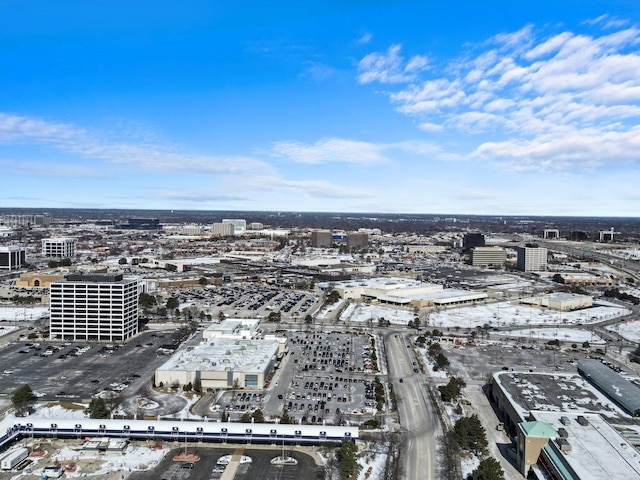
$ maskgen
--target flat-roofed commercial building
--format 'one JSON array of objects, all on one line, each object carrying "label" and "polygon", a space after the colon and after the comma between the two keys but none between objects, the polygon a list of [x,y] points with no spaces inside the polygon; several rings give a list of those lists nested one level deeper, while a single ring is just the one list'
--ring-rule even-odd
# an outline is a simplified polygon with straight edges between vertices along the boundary
[{"label": "flat-roofed commercial building", "polygon": [[17,246],[0,246],[0,270],[14,270],[22,268],[25,264],[25,259],[26,251],[23,247]]},{"label": "flat-roofed commercial building", "polygon": [[[631,415],[637,415],[640,410],[640,404],[636,386],[625,380],[622,384],[616,378],[618,374],[599,362],[592,362],[590,366],[580,361],[579,370],[592,384],[585,382],[585,378],[573,373],[554,373],[506,371],[494,373],[490,395],[502,421],[501,425],[516,440],[516,465],[524,478],[545,479],[599,480],[610,479],[640,480],[640,463],[633,461],[638,452],[631,444],[637,442],[637,433],[631,428],[619,429],[613,427],[622,423],[626,425],[632,424]],[[616,407],[604,397],[603,393],[616,402]],[[627,410],[628,415],[617,407]]]},{"label": "flat-roofed commercial building", "polygon": [[547,248],[532,244],[528,244],[525,246],[521,246],[517,247],[517,269],[523,271],[544,271],[547,267]]},{"label": "flat-roofed commercial building", "polygon": [[191,349],[180,349],[166,362],[155,371],[155,385],[174,386],[200,383],[201,389],[229,389],[233,388],[246,389],[262,389],[274,367],[286,343],[286,339],[259,340],[255,339],[247,340],[231,338],[214,337],[208,339],[200,345]]},{"label": "flat-roofed commercial building", "polygon": [[138,332],[138,285],[136,280],[126,279],[121,275],[72,274],[66,276],[64,280],[57,281],[50,283],[50,338],[67,340],[116,342],[127,340]]},{"label": "flat-roofed commercial building", "polygon": [[499,247],[476,247],[470,250],[470,264],[474,266],[502,266],[506,260],[506,251]]},{"label": "flat-roofed commercial building", "polygon": [[75,256],[77,239],[73,238],[47,238],[42,240],[42,255],[46,257],[61,258],[71,258]]}]

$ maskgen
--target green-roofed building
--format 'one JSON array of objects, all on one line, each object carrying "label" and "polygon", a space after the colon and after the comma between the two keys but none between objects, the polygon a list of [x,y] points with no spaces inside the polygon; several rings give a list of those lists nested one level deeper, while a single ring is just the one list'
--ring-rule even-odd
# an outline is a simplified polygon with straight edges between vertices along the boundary
[{"label": "green-roofed building", "polygon": [[526,477],[529,469],[532,465],[536,464],[543,448],[546,446],[550,439],[556,439],[559,435],[552,425],[548,423],[540,421],[521,422],[517,427],[518,433],[517,437],[518,455],[518,467],[521,473]]}]

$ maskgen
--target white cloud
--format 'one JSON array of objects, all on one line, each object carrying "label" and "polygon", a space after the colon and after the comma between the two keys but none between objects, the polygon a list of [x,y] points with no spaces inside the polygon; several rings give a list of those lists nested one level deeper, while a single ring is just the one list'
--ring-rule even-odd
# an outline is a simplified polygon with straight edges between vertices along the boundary
[{"label": "white cloud", "polygon": [[340,162],[361,165],[367,165],[384,163],[388,161],[379,146],[372,143],[334,138],[321,140],[311,145],[290,141],[276,143],[272,145],[271,154],[299,163],[308,164],[318,164]]},{"label": "white cloud", "polygon": [[252,158],[239,156],[216,156],[202,155],[184,152],[173,146],[132,139],[128,142],[114,141],[99,134],[68,124],[52,122],[30,117],[0,113],[0,144],[38,144],[65,152],[78,155],[87,159],[102,160],[110,164],[151,170],[168,171],[185,171],[209,174],[226,174],[237,175],[252,174],[257,171],[269,171],[268,164]]},{"label": "white cloud", "polygon": [[0,159],[0,170],[4,173],[24,176],[37,177],[52,177],[75,178],[98,178],[102,179],[113,178],[111,174],[96,168],[85,165],[65,164],[58,163],[54,164],[38,161],[18,161],[6,159]]},{"label": "white cloud", "polygon": [[444,126],[442,125],[429,122],[423,122],[419,124],[419,129],[428,132],[439,132],[443,130]]},{"label": "white cloud", "polygon": [[153,195],[158,198],[166,200],[178,201],[196,203],[220,202],[237,201],[248,201],[250,198],[234,195],[229,195],[221,193],[220,194],[212,193],[208,191],[195,191],[190,192],[178,191],[167,191],[163,190],[154,193]]},{"label": "white cloud", "polygon": [[310,197],[321,198],[349,199],[360,198],[368,198],[373,194],[351,186],[341,186],[320,180],[281,180],[277,183],[283,187],[291,189]]},{"label": "white cloud", "polygon": [[404,83],[414,80],[419,72],[426,69],[428,65],[428,61],[427,57],[418,55],[411,58],[406,62],[400,54],[401,46],[397,44],[392,46],[384,53],[371,53],[365,56],[359,63],[359,72],[358,79],[359,83],[364,84],[375,82],[384,83]]},{"label": "white cloud", "polygon": [[357,41],[358,44],[367,44],[372,40],[373,36],[374,35],[369,32],[366,32],[360,36]]},{"label": "white cloud", "polygon": [[[467,159],[482,159],[503,164],[509,168],[550,170],[595,168],[612,164],[637,163],[640,132],[636,126],[640,121],[640,31],[637,27],[588,33],[565,31],[556,31],[549,35],[543,35],[530,24],[515,32],[497,34],[482,44],[469,47],[467,52],[459,58],[437,67],[431,64],[428,71],[423,70],[412,79],[404,78],[409,84],[387,92],[398,112],[418,118],[418,128],[426,132],[441,131],[442,127],[470,135],[466,142],[476,142],[467,155]],[[395,45],[385,55],[373,54],[362,59],[359,77],[361,83],[377,80],[383,82],[394,75],[405,75],[399,53],[401,47]],[[611,18],[603,16],[588,23],[593,27],[611,28]],[[362,65],[366,59],[368,68],[363,70]]]}]

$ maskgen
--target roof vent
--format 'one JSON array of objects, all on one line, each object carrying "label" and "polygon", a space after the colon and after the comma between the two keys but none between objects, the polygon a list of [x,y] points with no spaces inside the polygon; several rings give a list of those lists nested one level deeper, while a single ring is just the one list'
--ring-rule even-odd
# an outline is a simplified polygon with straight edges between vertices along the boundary
[{"label": "roof vent", "polygon": [[577,421],[580,425],[585,426],[589,425],[589,422],[586,417],[585,417],[581,415],[577,417]]}]

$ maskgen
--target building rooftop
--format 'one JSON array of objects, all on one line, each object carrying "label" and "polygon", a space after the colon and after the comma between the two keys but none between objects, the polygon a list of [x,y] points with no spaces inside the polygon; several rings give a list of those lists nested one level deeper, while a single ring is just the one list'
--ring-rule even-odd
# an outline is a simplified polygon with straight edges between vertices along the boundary
[{"label": "building rooftop", "polygon": [[161,371],[173,370],[192,371],[229,371],[262,372],[277,354],[279,347],[279,340],[253,340],[218,338],[212,338],[198,346],[179,350],[166,362],[157,369]]},{"label": "building rooftop", "polygon": [[558,437],[558,433],[553,427],[553,426],[545,422],[539,421],[521,422],[520,426],[527,435],[531,437],[536,437],[549,438],[553,439]]},{"label": "building rooftop", "polygon": [[[640,454],[626,439],[597,414],[581,414],[559,413],[543,411],[536,411],[531,414],[539,421],[530,423],[544,423],[552,429],[563,429],[563,438],[571,448],[562,451],[556,442],[550,441],[545,450],[556,464],[560,463],[573,474],[571,478],[578,478],[582,480],[623,479],[627,480],[640,479]],[[582,423],[578,423],[578,417],[582,417]]]}]

